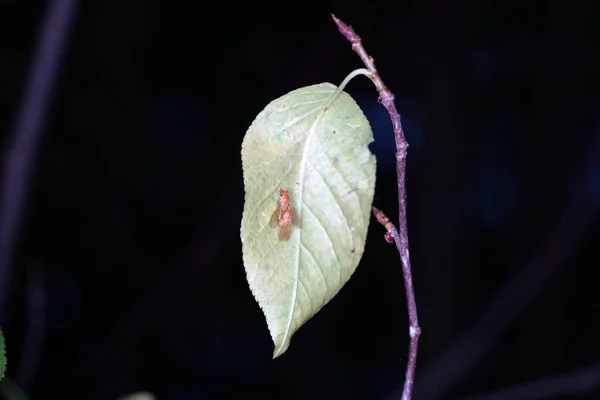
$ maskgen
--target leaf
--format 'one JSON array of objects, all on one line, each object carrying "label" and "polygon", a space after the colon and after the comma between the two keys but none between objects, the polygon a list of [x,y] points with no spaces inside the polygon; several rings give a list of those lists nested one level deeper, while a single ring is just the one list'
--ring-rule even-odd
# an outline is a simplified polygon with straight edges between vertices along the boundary
[{"label": "leaf", "polygon": [[[245,202],[241,227],[243,259],[249,286],[264,314],[275,347],[274,358],[286,351],[292,336],[299,328],[335,296],[353,273],[360,260],[364,250],[375,184],[375,158],[367,147],[374,139],[368,120],[348,93],[343,92],[331,103],[336,87],[328,82],[293,91],[271,102],[256,118],[246,133],[242,146],[242,158],[245,192]],[[280,242],[277,229],[271,228],[269,220],[277,206],[280,189],[288,189],[292,205],[296,208],[302,219],[302,228],[294,227],[290,240]]]},{"label": "leaf", "polygon": [[7,361],[6,356],[5,347],[5,343],[2,331],[0,329],[0,379],[1,381],[4,376]]}]

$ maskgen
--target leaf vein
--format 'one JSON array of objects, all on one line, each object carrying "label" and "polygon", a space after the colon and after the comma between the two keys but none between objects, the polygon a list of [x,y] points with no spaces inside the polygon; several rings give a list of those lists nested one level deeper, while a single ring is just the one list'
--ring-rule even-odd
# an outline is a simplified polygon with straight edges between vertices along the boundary
[{"label": "leaf vein", "polygon": [[326,278],[319,264],[315,258],[312,253],[308,248],[308,247],[301,243],[301,248],[308,253],[308,254],[313,261],[313,264],[315,267],[320,273],[322,277],[322,280],[325,286],[325,293],[321,302],[324,302],[325,296],[326,298],[326,293],[329,292],[329,286]]}]

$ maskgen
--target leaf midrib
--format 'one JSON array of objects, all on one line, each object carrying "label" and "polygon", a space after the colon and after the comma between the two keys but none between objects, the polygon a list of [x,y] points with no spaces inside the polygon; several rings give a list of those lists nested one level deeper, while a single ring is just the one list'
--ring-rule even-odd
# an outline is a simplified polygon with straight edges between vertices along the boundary
[{"label": "leaf midrib", "polygon": [[[300,199],[298,210],[302,218],[304,204],[303,199],[304,179],[305,171],[308,160],[309,150],[316,135],[316,127],[323,117],[328,108],[327,109],[323,106],[318,115],[317,115],[308,132],[308,137],[304,148],[300,162],[299,179],[299,183],[296,197]],[[291,308],[283,339],[281,343],[282,347],[285,344],[290,334],[291,326],[297,304],[296,303],[299,279],[300,253],[300,244],[302,233],[300,229],[297,241],[298,248],[296,260],[294,267],[294,275]],[[327,104],[329,97],[325,100],[324,104]],[[335,91],[330,95],[331,96],[335,95]],[[280,351],[276,354],[280,354],[281,348]]]}]

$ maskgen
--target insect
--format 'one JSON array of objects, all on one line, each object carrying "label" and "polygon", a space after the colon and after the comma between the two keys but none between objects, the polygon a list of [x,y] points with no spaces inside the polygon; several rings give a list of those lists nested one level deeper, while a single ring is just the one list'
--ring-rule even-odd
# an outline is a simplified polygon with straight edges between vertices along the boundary
[{"label": "insect", "polygon": [[288,192],[286,189],[280,189],[280,198],[277,206],[270,220],[270,225],[273,229],[279,227],[280,229],[278,237],[280,241],[286,241],[290,238],[292,231],[294,225],[301,229],[301,219],[296,209],[292,206]]}]

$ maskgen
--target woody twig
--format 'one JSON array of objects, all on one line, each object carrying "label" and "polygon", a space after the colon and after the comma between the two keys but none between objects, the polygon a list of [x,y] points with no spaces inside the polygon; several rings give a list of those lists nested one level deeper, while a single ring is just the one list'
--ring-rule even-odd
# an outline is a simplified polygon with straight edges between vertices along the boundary
[{"label": "woody twig", "polygon": [[408,307],[410,341],[408,362],[402,396],[402,400],[411,400],[416,364],[419,337],[421,332],[418,322],[417,309],[413,287],[408,242],[405,177],[406,173],[406,159],[408,144],[405,138],[401,123],[401,118],[395,107],[394,96],[383,82],[375,66],[373,57],[369,56],[362,44],[361,39],[352,28],[332,14],[333,19],[341,32],[352,44],[352,48],[359,56],[370,73],[369,77],[375,85],[379,94],[378,100],[388,111],[393,127],[396,146],[397,176],[399,211],[399,231],[383,212],[374,207],[373,210],[378,222],[386,228],[387,232],[385,237],[388,242],[395,242],[401,259]]}]

